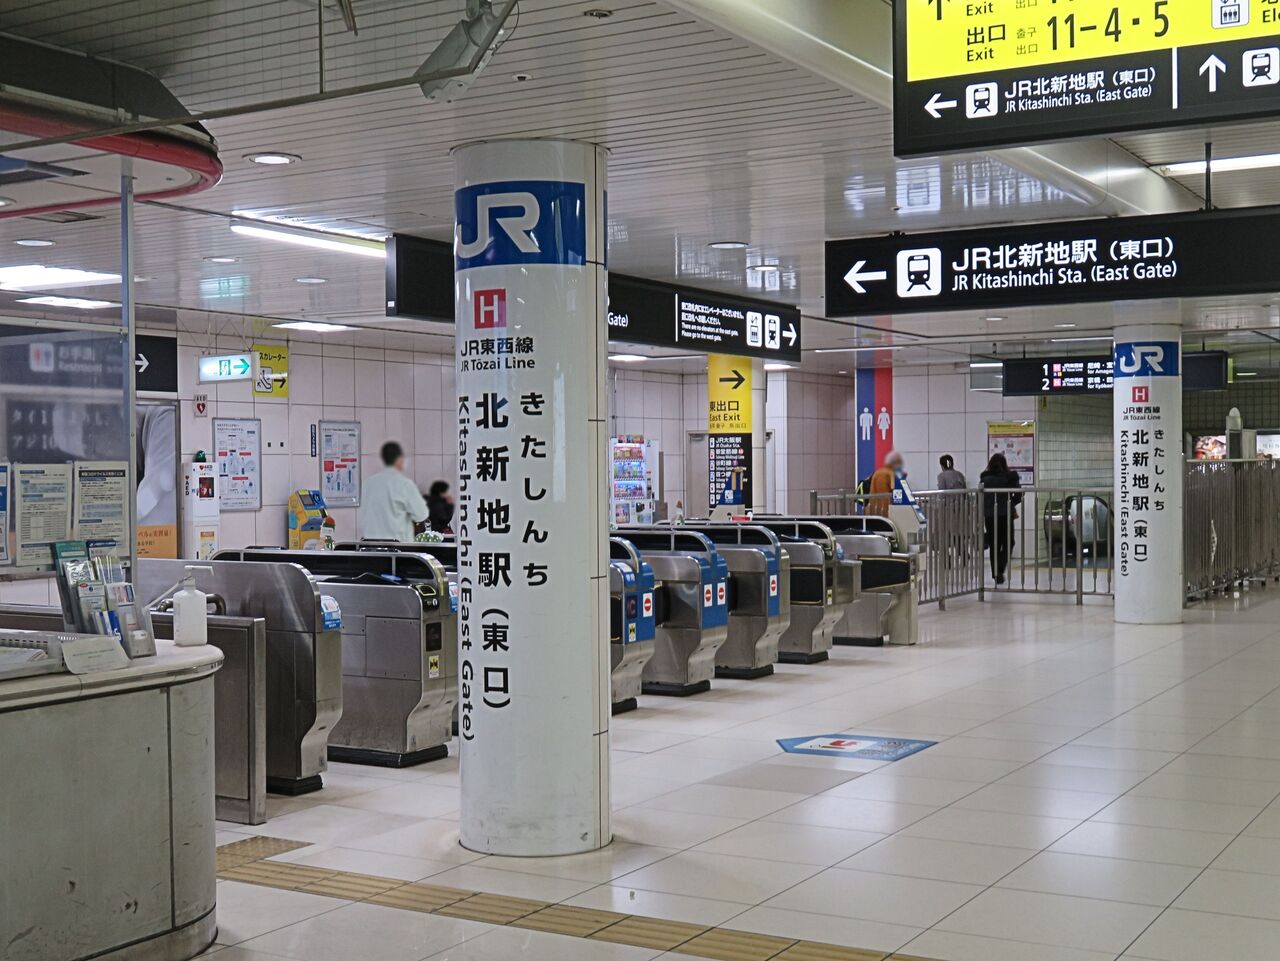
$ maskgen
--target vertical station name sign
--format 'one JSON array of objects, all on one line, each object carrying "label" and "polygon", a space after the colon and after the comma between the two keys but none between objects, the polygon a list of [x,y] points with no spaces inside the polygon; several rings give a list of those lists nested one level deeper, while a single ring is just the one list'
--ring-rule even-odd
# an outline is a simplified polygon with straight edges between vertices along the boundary
[{"label": "vertical station name sign", "polygon": [[1266,116],[1280,110],[1280,3],[1268,0],[895,0],[895,154],[905,156],[1082,137],[1102,133]]},{"label": "vertical station name sign", "polygon": [[1265,207],[1183,214],[1087,220],[835,241],[826,244],[826,311],[832,317],[1236,294],[1262,293],[1275,290],[1275,264],[1280,261],[1280,207]]}]

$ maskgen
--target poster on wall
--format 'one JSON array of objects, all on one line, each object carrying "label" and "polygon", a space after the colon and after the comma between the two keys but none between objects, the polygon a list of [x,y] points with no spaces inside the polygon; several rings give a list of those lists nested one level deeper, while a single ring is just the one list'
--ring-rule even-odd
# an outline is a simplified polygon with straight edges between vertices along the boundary
[{"label": "poster on wall", "polygon": [[214,418],[214,448],[219,469],[219,487],[222,511],[258,511],[261,507],[261,421],[256,418]]},{"label": "poster on wall", "polygon": [[1259,457],[1273,460],[1280,459],[1280,430],[1258,430],[1256,435],[1257,451]]},{"label": "poster on wall", "polygon": [[74,464],[74,501],[75,508],[74,537],[89,542],[107,542],[125,546],[128,542],[128,462],[107,462],[81,461]]},{"label": "poster on wall", "polygon": [[173,403],[138,404],[136,412],[137,482],[137,552],[140,557],[173,558],[178,557],[178,475],[177,406]]},{"label": "poster on wall", "polygon": [[1004,455],[1010,469],[1017,472],[1022,487],[1034,486],[1034,477],[1035,421],[1008,421],[1002,422],[990,421],[988,425],[988,458],[999,452]]},{"label": "poster on wall", "polygon": [[57,464],[19,464],[14,467],[16,490],[16,564],[23,567],[52,567],[52,549],[53,543],[71,538],[71,464]]},{"label": "poster on wall", "polygon": [[360,505],[361,475],[360,453],[361,445],[361,426],[359,422],[321,421],[319,425],[320,445],[320,490],[327,507],[354,507]]}]

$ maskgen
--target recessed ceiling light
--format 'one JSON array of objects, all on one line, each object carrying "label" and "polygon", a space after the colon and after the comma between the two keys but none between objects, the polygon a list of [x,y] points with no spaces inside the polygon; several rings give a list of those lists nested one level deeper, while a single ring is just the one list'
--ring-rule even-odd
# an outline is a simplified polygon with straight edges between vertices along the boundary
[{"label": "recessed ceiling light", "polygon": [[848,374],[848,370],[838,370],[837,373],[840,374],[845,375],[843,374]]},{"label": "recessed ceiling light", "polygon": [[607,357],[611,361],[626,363],[632,363],[644,361],[650,358],[643,355],[631,354],[614,354]]},{"label": "recessed ceiling light", "polygon": [[45,306],[70,308],[87,310],[100,309],[119,306],[116,302],[69,297],[51,296],[37,296],[39,297],[21,298],[17,302],[21,303]]},{"label": "recessed ceiling light", "polygon": [[970,369],[996,369],[1004,367],[1002,362],[972,362],[968,365]]},{"label": "recessed ceiling light", "polygon": [[0,268],[0,289],[17,291],[42,290],[86,286],[95,286],[120,283],[120,275],[79,269],[38,265],[20,265]]},{"label": "recessed ceiling light", "polygon": [[274,224],[235,221],[230,224],[231,231],[241,235],[284,242],[304,246],[376,258],[386,258],[385,242],[315,230],[290,227]]},{"label": "recessed ceiling light", "polygon": [[775,372],[793,369],[793,365],[782,363],[765,363],[762,368],[768,372]]},{"label": "recessed ceiling light", "polygon": [[718,241],[707,244],[710,248],[722,250],[737,249],[744,249],[749,246],[747,242],[743,241]]},{"label": "recessed ceiling light", "polygon": [[315,277],[301,277],[295,278],[295,282],[301,284],[323,284],[327,282],[327,278]]},{"label": "recessed ceiling light", "polygon": [[532,80],[532,74],[521,72],[512,75],[513,82],[522,83]]},{"label": "recessed ceiling light", "polygon": [[239,258],[232,256],[208,256],[203,258],[206,262],[218,264],[231,264],[239,262]]},{"label": "recessed ceiling light", "polygon": [[48,247],[56,245],[55,241],[44,239],[36,239],[26,238],[13,241],[17,245],[25,247]]},{"label": "recessed ceiling light", "polygon": [[1255,377],[1259,374],[1255,371],[1236,371],[1234,376],[1238,378],[1247,377]]},{"label": "recessed ceiling light", "polygon": [[1052,326],[1058,329],[1073,329],[1077,327],[1077,324],[1073,323],[1057,323]]},{"label": "recessed ceiling light", "polygon": [[587,17],[599,20],[607,19],[613,15],[613,11],[603,8],[592,8],[584,11],[583,15]]},{"label": "recessed ceiling light", "polygon": [[278,166],[287,165],[297,162],[302,159],[299,155],[288,153],[272,151],[246,154],[244,158],[258,165]]},{"label": "recessed ceiling light", "polygon": [[778,264],[774,263],[761,263],[763,264],[749,265],[747,269],[762,272],[776,272],[780,269]]},{"label": "recessed ceiling light", "polygon": [[7,197],[0,197],[0,207],[5,207],[14,205],[17,202],[11,198]]},{"label": "recessed ceiling light", "polygon": [[1049,339],[1051,343],[1063,343],[1093,341],[1112,341],[1114,337],[1108,336],[1082,336],[1080,337],[1054,338]]},{"label": "recessed ceiling light", "polygon": [[347,325],[310,321],[291,321],[272,325],[278,329],[283,329],[322,333],[336,332],[353,330],[358,328]]},{"label": "recessed ceiling light", "polygon": [[999,322],[1007,320],[1007,317],[1002,315],[990,315],[984,318],[989,322]]}]

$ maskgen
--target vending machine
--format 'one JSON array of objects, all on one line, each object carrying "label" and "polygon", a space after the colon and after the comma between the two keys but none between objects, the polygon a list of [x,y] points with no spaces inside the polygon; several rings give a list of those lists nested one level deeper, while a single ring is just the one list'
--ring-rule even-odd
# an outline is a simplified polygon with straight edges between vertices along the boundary
[{"label": "vending machine", "polygon": [[183,465],[183,534],[182,553],[185,557],[203,560],[209,559],[218,548],[219,527],[221,510],[218,471],[218,464],[210,461],[191,461]]},{"label": "vending machine", "polygon": [[658,507],[657,500],[660,487],[660,453],[657,443],[640,435],[622,435],[610,440],[609,464],[610,470],[611,514],[614,525],[651,523],[657,519]]}]

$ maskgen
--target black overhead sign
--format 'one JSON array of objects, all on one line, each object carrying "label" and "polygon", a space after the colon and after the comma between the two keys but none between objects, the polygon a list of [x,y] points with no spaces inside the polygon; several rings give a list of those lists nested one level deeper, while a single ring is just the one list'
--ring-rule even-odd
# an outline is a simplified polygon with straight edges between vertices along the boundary
[{"label": "black overhead sign", "polygon": [[1280,208],[1270,207],[1161,216],[1121,218],[987,228],[827,242],[826,249],[826,311],[832,317],[1081,303],[1086,302],[1273,292],[1280,288]]},{"label": "black overhead sign", "polygon": [[177,342],[175,338],[149,335],[135,335],[135,389],[140,392],[156,392],[176,394],[178,390]]},{"label": "black overhead sign", "polygon": [[[1059,355],[1008,360],[1003,363],[1002,392],[1004,396],[1043,396],[1078,394],[1110,394],[1113,389],[1113,358],[1109,355],[1084,357]],[[1183,391],[1208,391],[1225,389],[1227,385],[1227,353],[1222,351],[1183,352],[1182,359]]]},{"label": "black overhead sign", "polygon": [[693,352],[759,357],[768,360],[801,360],[801,316],[799,308],[612,274],[609,278],[609,340],[677,348]]},{"label": "black overhead sign", "polygon": [[1130,130],[1268,116],[1280,112],[1280,9],[1273,0],[927,0],[894,0],[895,154],[904,156],[1081,137]]}]

